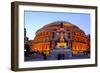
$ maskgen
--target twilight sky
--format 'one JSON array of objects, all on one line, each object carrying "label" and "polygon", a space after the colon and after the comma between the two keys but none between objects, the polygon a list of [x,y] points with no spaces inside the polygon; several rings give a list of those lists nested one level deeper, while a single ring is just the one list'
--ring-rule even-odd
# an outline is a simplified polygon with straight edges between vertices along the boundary
[{"label": "twilight sky", "polygon": [[31,40],[34,39],[35,35],[35,32],[42,27],[47,24],[55,21],[64,21],[69,22],[77,26],[83,30],[86,34],[89,34],[90,32],[90,14],[75,13],[69,13],[65,12],[67,13],[63,12],[45,12],[31,11],[24,11],[24,15],[25,21],[24,28],[25,26],[27,33],[26,34],[27,38],[28,36],[30,41]]}]

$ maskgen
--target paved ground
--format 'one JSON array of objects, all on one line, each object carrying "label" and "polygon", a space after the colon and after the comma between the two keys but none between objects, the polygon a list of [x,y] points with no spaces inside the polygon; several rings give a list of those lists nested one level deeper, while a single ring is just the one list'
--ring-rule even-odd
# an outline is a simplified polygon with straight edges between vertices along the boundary
[{"label": "paved ground", "polygon": [[45,58],[41,55],[42,56],[36,56],[35,58],[32,56],[29,57],[25,57],[25,61],[40,61],[53,60],[63,60],[74,59],[80,59],[89,58],[89,56],[76,56],[68,57],[64,57],[64,59],[63,58],[59,59],[55,56],[56,57],[53,57],[47,56],[47,59],[43,59]]},{"label": "paved ground", "polygon": [[[89,54],[83,54],[82,52],[81,54],[78,55],[74,55],[72,56],[72,54],[70,53],[70,50],[67,50],[67,52],[64,51],[64,50],[60,50],[58,51],[58,50],[56,51],[55,49],[49,56],[46,56],[44,54],[36,54],[36,55],[25,56],[25,61],[68,60],[68,59],[84,59],[84,58],[90,58],[90,55]],[[60,51],[60,52],[59,51]],[[62,52],[61,52],[62,51]]]}]

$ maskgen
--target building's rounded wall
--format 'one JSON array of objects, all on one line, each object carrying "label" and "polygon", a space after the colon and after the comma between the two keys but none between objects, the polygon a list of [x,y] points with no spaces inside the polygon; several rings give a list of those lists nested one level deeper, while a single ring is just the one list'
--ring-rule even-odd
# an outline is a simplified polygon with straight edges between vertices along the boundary
[{"label": "building's rounded wall", "polygon": [[[72,43],[71,42],[71,47],[73,54],[75,54],[86,51],[88,46],[87,42],[87,38],[86,35],[83,30],[82,30],[78,27],[70,23],[64,22],[53,22],[53,23],[45,25],[46,26],[42,26],[44,27],[40,29],[38,31],[37,29],[36,35],[33,41],[33,45],[32,50],[36,50],[41,52],[46,51],[48,52],[46,52],[47,54],[51,51],[49,50],[52,49],[52,43],[55,47],[56,44],[52,42],[52,39],[57,39],[55,38],[60,37],[55,33],[59,32],[60,29],[61,29],[60,33],[62,31],[64,32],[65,35],[65,33],[71,36],[69,37],[71,38],[67,38],[67,40],[66,40],[64,36],[64,38],[66,41],[71,41]],[[63,24],[63,26],[61,25],[59,24]],[[62,28],[64,29],[62,30],[61,28]]]}]

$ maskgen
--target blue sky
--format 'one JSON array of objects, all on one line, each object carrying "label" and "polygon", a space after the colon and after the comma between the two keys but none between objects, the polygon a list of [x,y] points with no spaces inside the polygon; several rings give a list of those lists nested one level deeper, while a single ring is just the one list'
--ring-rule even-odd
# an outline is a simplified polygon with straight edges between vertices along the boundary
[{"label": "blue sky", "polygon": [[77,26],[83,30],[86,34],[89,34],[90,32],[90,14],[84,14],[80,13],[82,14],[78,13],[69,13],[65,12],[67,13],[61,12],[45,12],[31,11],[26,11],[24,12],[25,22],[24,27],[25,27],[27,31],[26,36],[29,37],[30,40],[34,39],[35,35],[35,32],[40,28],[49,23],[56,21],[64,21],[69,22]]}]

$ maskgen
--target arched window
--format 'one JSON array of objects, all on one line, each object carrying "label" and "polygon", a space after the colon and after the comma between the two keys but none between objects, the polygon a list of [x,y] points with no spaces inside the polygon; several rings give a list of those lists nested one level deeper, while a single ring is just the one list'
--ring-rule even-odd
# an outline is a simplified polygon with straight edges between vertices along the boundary
[{"label": "arched window", "polygon": [[65,40],[69,39],[68,38],[68,34],[67,33],[63,34],[65,35]]},{"label": "arched window", "polygon": [[56,32],[56,35],[59,35],[59,32]]},{"label": "arched window", "polygon": [[46,39],[47,43],[49,41],[49,37],[47,37]]},{"label": "arched window", "polygon": [[52,37],[54,40],[55,36],[55,32],[52,32]]},{"label": "arched window", "polygon": [[68,33],[68,39],[70,39],[70,33]]},{"label": "arched window", "polygon": [[59,32],[56,32],[56,40],[59,40],[59,36],[60,36]]}]

